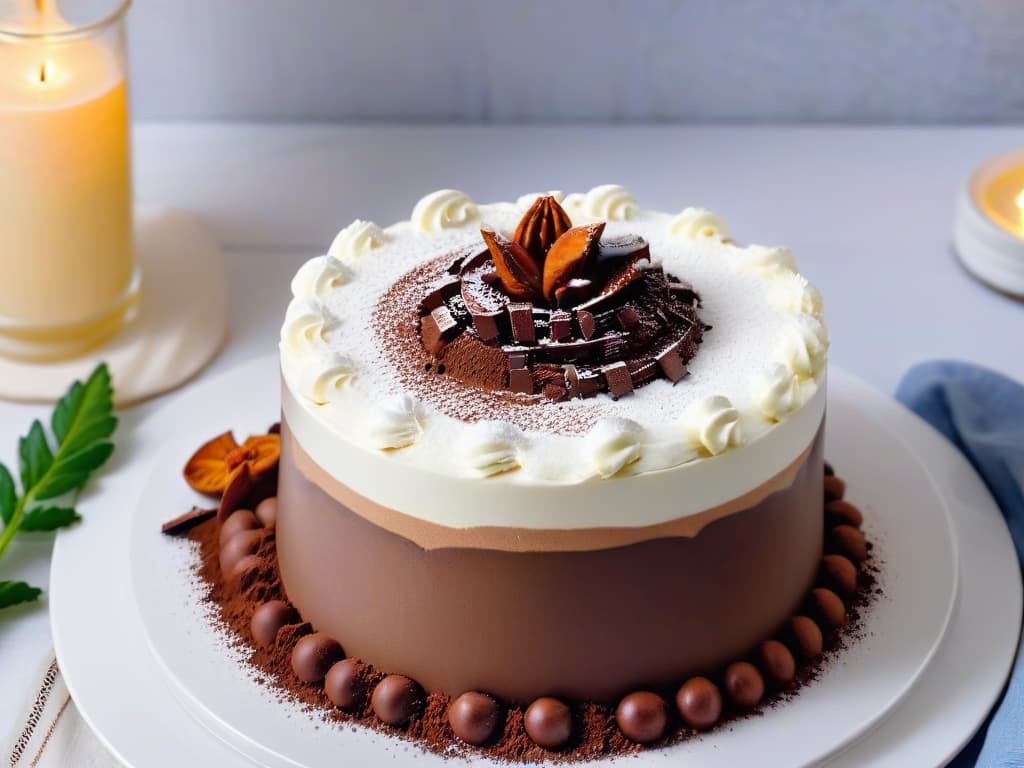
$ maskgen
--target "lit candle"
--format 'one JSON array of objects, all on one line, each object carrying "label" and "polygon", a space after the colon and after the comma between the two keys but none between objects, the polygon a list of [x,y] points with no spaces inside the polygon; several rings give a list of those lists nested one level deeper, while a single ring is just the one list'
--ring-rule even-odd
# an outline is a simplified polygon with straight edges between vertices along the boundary
[{"label": "lit candle", "polygon": [[979,185],[977,192],[982,209],[994,222],[1011,234],[1024,239],[1024,166],[1003,170]]},{"label": "lit candle", "polygon": [[72,28],[48,5],[36,0],[36,12],[0,34],[0,353],[36,357],[71,355],[112,335],[134,299],[135,284],[128,106],[121,18],[128,2],[120,2],[111,18],[86,28]]},{"label": "lit candle", "polygon": [[954,225],[954,244],[961,261],[970,273],[986,284],[1008,295],[1024,299],[1024,149],[989,159],[975,171],[965,188],[960,200]]}]

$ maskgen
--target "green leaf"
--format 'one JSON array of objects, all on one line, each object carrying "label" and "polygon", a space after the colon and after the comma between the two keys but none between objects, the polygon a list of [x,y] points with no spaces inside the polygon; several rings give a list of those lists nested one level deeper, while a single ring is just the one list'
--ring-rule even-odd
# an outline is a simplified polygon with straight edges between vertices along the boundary
[{"label": "green leaf", "polygon": [[6,466],[0,463],[0,519],[5,525],[9,524],[13,516],[17,502],[17,496],[13,478]]},{"label": "green leaf", "polygon": [[72,508],[58,507],[41,507],[26,512],[20,528],[25,531],[51,531],[68,526],[80,520],[81,516]]},{"label": "green leaf", "polygon": [[19,439],[19,448],[20,466],[23,488],[26,493],[36,485],[50,469],[53,463],[53,456],[41,423],[37,419],[32,423],[28,435]]},{"label": "green leaf", "polygon": [[34,491],[33,498],[39,500],[51,499],[79,489],[85,486],[91,475],[109,460],[114,451],[113,443],[100,441],[76,453],[65,456],[62,450],[52,465],[51,470]]},{"label": "green leaf", "polygon": [[109,372],[105,364],[100,364],[84,384],[76,383],[58,403],[51,419],[51,424],[58,442],[59,450],[77,454],[97,441],[107,439],[113,434],[118,421],[112,416],[114,395]]},{"label": "green leaf", "polygon": [[0,581],[0,609],[10,607],[18,604],[36,601],[43,591],[24,582]]},{"label": "green leaf", "polygon": [[73,414],[77,413],[80,408],[86,390],[80,381],[75,381],[64,396],[57,404],[51,417],[51,426],[58,443],[63,443],[70,429],[73,419]]}]

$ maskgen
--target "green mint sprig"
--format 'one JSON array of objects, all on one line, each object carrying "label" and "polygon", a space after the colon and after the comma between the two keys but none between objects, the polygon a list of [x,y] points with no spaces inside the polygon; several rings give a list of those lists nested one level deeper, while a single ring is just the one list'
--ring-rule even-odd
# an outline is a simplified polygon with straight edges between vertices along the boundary
[{"label": "green mint sprig", "polygon": [[[118,422],[113,413],[113,390],[108,367],[101,363],[84,383],[76,381],[55,407],[50,420],[53,443],[39,420],[33,422],[26,436],[19,439],[18,452],[21,489],[19,493],[12,473],[0,462],[0,559],[18,531],[51,531],[71,525],[81,518],[74,507],[54,503],[57,498],[71,498],[85,487],[91,476],[109,460],[115,449],[111,439]],[[0,609],[38,599],[41,590],[22,581],[0,581]]]}]

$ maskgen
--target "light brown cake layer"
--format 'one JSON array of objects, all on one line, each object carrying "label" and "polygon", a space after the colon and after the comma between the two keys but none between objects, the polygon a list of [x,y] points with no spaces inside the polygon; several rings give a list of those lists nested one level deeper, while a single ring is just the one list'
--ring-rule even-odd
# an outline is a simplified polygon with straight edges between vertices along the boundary
[{"label": "light brown cake layer", "polygon": [[306,479],[324,491],[344,507],[376,525],[411,541],[424,549],[461,548],[490,549],[513,552],[570,551],[587,551],[624,546],[652,539],[695,536],[707,525],[721,518],[752,507],[774,493],[789,488],[811,452],[810,446],[784,470],[752,490],[728,502],[700,512],[655,525],[566,529],[543,529],[520,527],[477,526],[465,528],[453,528],[411,516],[372,501],[338,480],[316,462],[289,432],[288,436],[290,461]]},{"label": "light brown cake layer", "polygon": [[[283,424],[277,543],[281,574],[288,597],[315,628],[336,638],[348,653],[389,671],[408,675],[429,689],[454,694],[478,689],[518,703],[548,694],[576,700],[611,701],[633,689],[671,687],[692,673],[707,672],[741,656],[776,630],[797,608],[814,579],[822,551],[822,426],[808,454],[792,470],[791,482],[751,506],[719,517],[691,536],[670,535],[612,547],[537,551],[502,551],[464,546],[429,549],[354,512],[312,480],[300,465],[297,442]],[[556,533],[585,539],[587,530]]]}]

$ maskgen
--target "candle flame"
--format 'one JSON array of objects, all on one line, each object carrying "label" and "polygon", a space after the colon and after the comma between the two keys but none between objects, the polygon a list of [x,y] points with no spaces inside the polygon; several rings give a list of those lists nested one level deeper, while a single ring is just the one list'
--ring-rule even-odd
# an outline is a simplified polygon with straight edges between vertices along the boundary
[{"label": "candle flame", "polygon": [[52,79],[54,72],[53,73],[54,67],[53,62],[47,61],[40,65],[38,76],[39,76],[39,83],[46,83],[47,81]]},{"label": "candle flame", "polygon": [[1015,199],[1015,203],[1024,216],[1024,189],[1022,189]]}]

